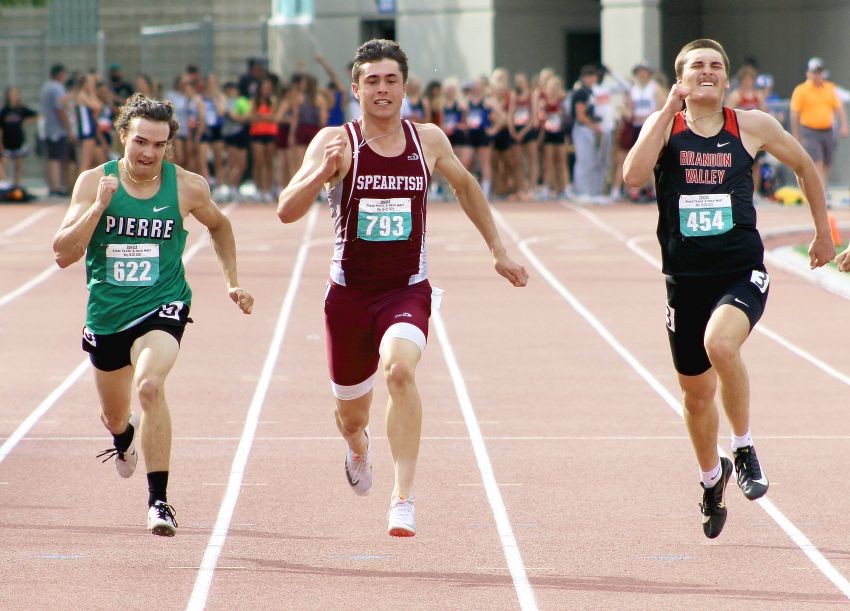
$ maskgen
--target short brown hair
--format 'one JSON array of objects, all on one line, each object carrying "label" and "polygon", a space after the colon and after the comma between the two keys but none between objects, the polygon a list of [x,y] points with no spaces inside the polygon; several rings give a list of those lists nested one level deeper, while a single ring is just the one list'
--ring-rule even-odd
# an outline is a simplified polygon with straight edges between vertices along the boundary
[{"label": "short brown hair", "polygon": [[179,124],[174,114],[174,106],[172,102],[155,100],[138,93],[135,93],[129,97],[121,108],[114,122],[114,128],[120,134],[125,134],[129,131],[131,122],[135,117],[144,118],[152,121],[167,122],[169,126],[169,132],[168,141],[170,142],[179,130]]},{"label": "short brown hair", "polygon": [[710,39],[697,39],[685,45],[680,51],[676,57],[674,64],[677,79],[681,79],[683,72],[685,62],[685,58],[688,52],[697,49],[711,49],[719,52],[723,60],[726,73],[728,77],[730,70],[730,63],[727,55],[722,45],[717,41]]},{"label": "short brown hair", "polygon": [[376,62],[385,59],[390,59],[397,62],[402,73],[403,82],[407,83],[408,73],[408,63],[407,56],[396,41],[385,39],[373,39],[361,45],[357,50],[354,56],[352,66],[352,82],[357,83],[362,72],[362,65],[366,63]]}]

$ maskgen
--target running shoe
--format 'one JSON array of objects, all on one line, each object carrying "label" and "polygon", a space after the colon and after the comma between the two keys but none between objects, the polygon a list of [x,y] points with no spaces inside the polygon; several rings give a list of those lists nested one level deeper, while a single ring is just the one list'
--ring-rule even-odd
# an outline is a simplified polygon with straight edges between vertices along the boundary
[{"label": "running shoe", "polygon": [[765,495],[768,489],[769,483],[761,468],[753,445],[733,450],[737,484],[742,490],[745,496],[750,500],[755,500]]},{"label": "running shoe", "polygon": [[401,537],[411,537],[415,536],[415,508],[412,502],[414,498],[406,499],[403,497],[397,497],[392,502],[387,516],[388,522],[388,534],[392,536]]},{"label": "running shoe", "polygon": [[175,517],[175,509],[164,501],[158,500],[153,506],[149,508],[147,519],[147,527],[153,535],[172,537],[176,534],[177,523]]},{"label": "running shoe", "polygon": [[700,507],[703,517],[703,528],[705,536],[709,538],[716,538],[721,532],[725,524],[727,513],[725,501],[725,489],[733,469],[732,462],[727,458],[721,456],[721,474],[718,482],[712,488],[706,488],[704,484],[700,483],[704,490],[703,497]]},{"label": "running shoe", "polygon": [[139,416],[131,412],[130,416],[129,423],[133,428],[133,437],[127,449],[122,451],[115,447],[103,451],[96,456],[99,458],[103,458],[102,463],[107,462],[110,458],[115,457],[116,470],[121,477],[128,478],[134,473],[138,460],[138,454],[135,447],[135,434],[139,426]]},{"label": "running shoe", "polygon": [[367,449],[365,455],[355,454],[350,447],[347,451],[345,461],[345,471],[346,477],[354,493],[360,496],[364,496],[369,493],[372,486],[372,468],[369,430],[367,426],[364,430],[367,440]]}]

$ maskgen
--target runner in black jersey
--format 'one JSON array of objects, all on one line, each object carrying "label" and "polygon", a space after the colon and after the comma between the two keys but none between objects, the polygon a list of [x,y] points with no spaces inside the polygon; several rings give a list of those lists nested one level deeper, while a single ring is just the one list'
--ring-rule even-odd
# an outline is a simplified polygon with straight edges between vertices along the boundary
[{"label": "runner in black jersey", "polygon": [[303,164],[279,198],[277,213],[282,222],[291,223],[306,215],[324,185],[327,189],[337,236],[325,303],[328,361],[337,408],[336,423],[348,446],[344,465],[346,477],[355,494],[367,495],[373,482],[368,424],[374,382],[380,361],[389,396],[385,425],[395,468],[395,480],[388,517],[388,533],[393,536],[415,535],[414,508],[411,497],[420,441],[422,409],[414,375],[426,343],[432,295],[427,281],[426,222],[428,183],[434,170],[442,174],[454,192],[462,209],[479,231],[493,255],[495,270],[517,288],[527,284],[526,269],[509,257],[501,241],[488,204],[479,185],[454,154],[445,132],[431,123],[419,124],[401,120],[400,110],[407,86],[407,58],[396,41],[372,40],[362,44],[355,55],[352,72],[352,93],[360,102],[362,117],[343,126],[323,128],[309,146]]},{"label": "runner in black jersey", "polygon": [[756,456],[750,431],[748,376],[739,350],[764,311],[770,279],[763,265],[763,245],[756,226],[752,173],[753,160],[759,150],[766,150],[794,171],[810,205],[816,232],[809,248],[811,268],[823,266],[836,257],[828,225],[824,193],[814,163],[794,138],[771,116],[758,110],[734,110],[723,107],[723,97],[728,88],[729,61],[720,43],[702,38],[683,47],[675,61],[677,82],[671,89],[664,107],[650,116],[624,163],[625,183],[636,188],[647,181],[654,169],[659,211],[658,236],[662,252],[662,270],[667,276],[667,325],[673,359],[684,398],[685,420],[700,468],[703,491],[702,509],[704,534],[711,539],[719,535],[726,520],[725,487],[733,466],[728,457],[719,458],[717,447],[719,416],[715,401],[718,388],[725,413],[732,426],[732,445],[737,483],[751,501],[764,495],[769,485]]}]

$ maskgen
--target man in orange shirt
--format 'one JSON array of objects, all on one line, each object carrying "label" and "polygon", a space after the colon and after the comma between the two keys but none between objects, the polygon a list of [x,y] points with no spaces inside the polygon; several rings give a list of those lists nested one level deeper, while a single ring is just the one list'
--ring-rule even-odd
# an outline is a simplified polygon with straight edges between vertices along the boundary
[{"label": "man in orange shirt", "polygon": [[837,113],[840,122],[839,133],[842,137],[848,136],[848,125],[843,106],[836,92],[835,85],[824,78],[825,65],[821,58],[814,57],[809,60],[806,74],[807,80],[795,88],[792,94],[790,106],[792,135],[798,140],[813,159],[824,187],[827,188],[833,156],[834,140],[834,118]]}]

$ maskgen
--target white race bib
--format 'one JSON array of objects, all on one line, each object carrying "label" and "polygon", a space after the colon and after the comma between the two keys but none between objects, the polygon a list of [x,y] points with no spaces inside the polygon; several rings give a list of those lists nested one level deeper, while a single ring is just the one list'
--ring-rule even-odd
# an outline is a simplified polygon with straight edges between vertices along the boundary
[{"label": "white race bib", "polygon": [[732,202],[730,194],[698,194],[696,195],[680,195],[679,202],[680,231],[683,236],[692,237],[701,237],[724,234],[733,228]]},{"label": "white race bib", "polygon": [[151,286],[157,282],[159,275],[159,244],[108,244],[106,250],[106,263],[107,281],[111,284],[122,286]]},{"label": "white race bib", "polygon": [[359,201],[357,237],[370,241],[395,241],[408,239],[412,229],[411,204],[411,198],[392,198],[382,199],[364,198]]}]

